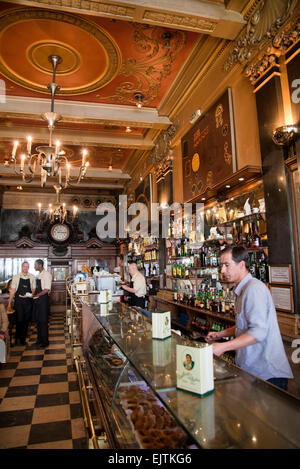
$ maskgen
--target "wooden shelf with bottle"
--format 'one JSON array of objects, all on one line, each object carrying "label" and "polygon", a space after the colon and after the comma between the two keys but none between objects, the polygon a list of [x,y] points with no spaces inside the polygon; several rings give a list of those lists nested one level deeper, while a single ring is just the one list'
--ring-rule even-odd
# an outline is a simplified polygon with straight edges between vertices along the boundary
[{"label": "wooden shelf with bottle", "polygon": [[231,220],[227,220],[226,222],[219,223],[215,226],[218,227],[224,227],[232,225],[234,223],[251,221],[253,219],[258,219],[261,217],[264,221],[266,217],[266,212],[257,212],[255,213],[249,214],[241,217],[237,217],[237,218]]},{"label": "wooden shelf with bottle", "polygon": [[230,323],[234,325],[235,324],[235,320],[231,316],[219,313],[215,313],[198,307],[193,306],[183,303],[177,302],[170,300],[166,300],[164,301],[182,308],[184,308],[190,311],[191,311],[217,319]]}]

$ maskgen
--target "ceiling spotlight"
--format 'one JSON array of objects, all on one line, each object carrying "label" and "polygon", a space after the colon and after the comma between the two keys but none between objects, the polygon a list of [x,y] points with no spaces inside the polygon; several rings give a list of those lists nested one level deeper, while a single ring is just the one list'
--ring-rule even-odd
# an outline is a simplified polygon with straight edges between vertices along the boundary
[{"label": "ceiling spotlight", "polygon": [[231,186],[229,185],[224,186],[229,189]]},{"label": "ceiling spotlight", "polygon": [[127,134],[128,133],[132,132],[132,130],[129,125],[128,127],[127,125],[126,130]]},{"label": "ceiling spotlight", "polygon": [[112,171],[112,165],[110,164],[108,168],[108,171]]},{"label": "ceiling spotlight", "polygon": [[244,181],[244,178],[242,177],[238,179],[240,180],[238,181]]},{"label": "ceiling spotlight", "polygon": [[18,191],[19,190],[23,190],[23,187],[21,186],[17,186]]},{"label": "ceiling spotlight", "polygon": [[135,97],[137,107],[140,108],[142,107],[142,105],[144,97],[141,93],[137,93],[134,95],[134,99]]}]

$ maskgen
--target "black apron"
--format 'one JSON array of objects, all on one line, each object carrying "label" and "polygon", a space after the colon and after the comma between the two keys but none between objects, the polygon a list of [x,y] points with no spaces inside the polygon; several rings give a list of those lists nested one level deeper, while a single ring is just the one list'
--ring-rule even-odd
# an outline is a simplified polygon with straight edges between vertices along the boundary
[{"label": "black apron", "polygon": [[14,307],[16,312],[16,322],[29,322],[32,318],[32,308],[33,302],[32,298],[21,298],[20,295],[24,296],[27,293],[32,293],[31,286],[29,277],[28,279],[20,278],[18,288],[15,295]]},{"label": "black apron", "polygon": [[[133,306],[142,307],[140,308],[145,308],[145,297],[137,297],[134,293],[128,292],[130,296],[130,305]],[[130,282],[130,287],[133,288],[133,281]]]},{"label": "black apron", "polygon": [[[37,322],[47,322],[48,320],[50,303],[49,305],[49,297],[48,293],[47,293],[34,300],[33,307],[33,320]],[[41,281],[40,279],[36,279],[36,287],[35,294],[41,293],[42,289],[41,285]]]}]

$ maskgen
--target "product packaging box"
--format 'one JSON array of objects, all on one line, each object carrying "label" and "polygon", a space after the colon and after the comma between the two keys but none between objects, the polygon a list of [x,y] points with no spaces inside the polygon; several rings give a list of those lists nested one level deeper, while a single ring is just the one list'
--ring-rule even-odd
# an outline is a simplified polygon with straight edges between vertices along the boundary
[{"label": "product packaging box", "polygon": [[213,356],[213,352],[212,345],[204,344],[200,347],[194,347],[182,345],[176,345],[177,380],[177,388],[184,390],[203,396],[207,395],[214,391],[214,379]]},{"label": "product packaging box", "polygon": [[152,338],[154,339],[158,339],[162,340],[171,337],[171,320],[170,311],[166,312],[153,312],[152,315]]}]

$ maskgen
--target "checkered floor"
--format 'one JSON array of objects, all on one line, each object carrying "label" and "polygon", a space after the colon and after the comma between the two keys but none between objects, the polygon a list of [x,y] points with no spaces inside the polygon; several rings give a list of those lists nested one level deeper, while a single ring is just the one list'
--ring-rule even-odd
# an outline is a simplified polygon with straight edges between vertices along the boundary
[{"label": "checkered floor", "polygon": [[37,341],[36,326],[31,325],[28,335],[26,346],[11,347],[9,361],[0,368],[0,449],[88,449],[88,439],[83,422],[76,370],[71,359],[70,341],[65,326],[65,313],[52,313],[49,322],[49,346],[44,350],[33,344]]}]

